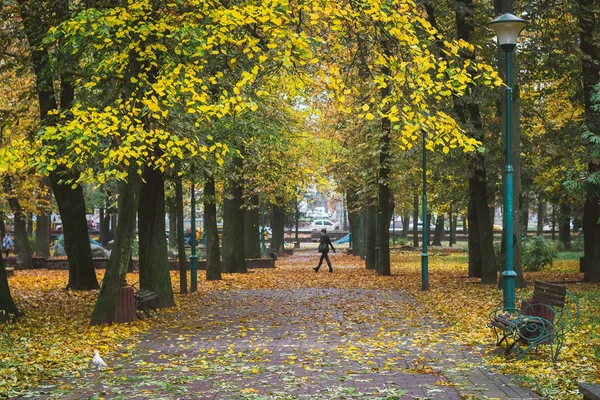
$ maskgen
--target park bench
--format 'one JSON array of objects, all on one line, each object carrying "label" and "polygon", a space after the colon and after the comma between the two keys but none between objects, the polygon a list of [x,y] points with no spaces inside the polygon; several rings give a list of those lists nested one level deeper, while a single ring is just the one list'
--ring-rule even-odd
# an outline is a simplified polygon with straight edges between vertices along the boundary
[{"label": "park bench", "polygon": [[144,313],[148,318],[150,315],[149,311],[153,310],[156,311],[156,307],[152,306],[153,301],[159,297],[157,293],[151,290],[145,289],[141,289],[139,290],[135,290],[134,294],[136,306],[136,314],[141,320],[141,315],[138,310]]},{"label": "park bench", "polygon": [[579,383],[579,392],[584,396],[583,399],[586,400],[600,400],[600,385],[596,384],[588,383]]},{"label": "park bench", "polygon": [[535,280],[533,297],[515,301],[515,309],[506,309],[502,303],[490,313],[488,326],[492,328],[496,336],[496,346],[506,345],[505,356],[515,347],[518,361],[532,349],[542,344],[550,345],[552,361],[555,362],[564,343],[565,335],[578,323],[579,309],[576,298],[562,285]]}]

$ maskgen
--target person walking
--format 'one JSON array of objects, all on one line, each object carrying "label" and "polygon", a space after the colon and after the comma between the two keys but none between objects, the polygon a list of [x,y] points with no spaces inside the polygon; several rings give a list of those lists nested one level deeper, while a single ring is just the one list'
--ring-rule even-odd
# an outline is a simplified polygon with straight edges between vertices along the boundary
[{"label": "person walking", "polygon": [[9,233],[7,232],[4,237],[2,243],[2,251],[5,252],[7,258],[9,257],[9,253],[14,249],[14,243]]},{"label": "person walking", "polygon": [[321,230],[322,234],[320,238],[318,250],[321,254],[320,260],[318,266],[312,269],[317,273],[324,260],[326,260],[330,273],[333,272],[332,265],[328,257],[329,247],[331,247],[331,249],[334,253],[336,252],[329,237],[326,234],[326,229],[324,228]]}]

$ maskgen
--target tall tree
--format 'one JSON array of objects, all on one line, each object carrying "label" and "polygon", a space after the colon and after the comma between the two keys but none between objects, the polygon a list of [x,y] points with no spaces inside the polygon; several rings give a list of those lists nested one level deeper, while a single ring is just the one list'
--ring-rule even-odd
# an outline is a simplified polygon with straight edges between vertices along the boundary
[{"label": "tall tree", "polygon": [[[74,188],[62,182],[74,177],[75,173],[64,168],[57,168],[49,172],[50,180],[63,222],[64,241],[69,263],[69,278],[68,287],[78,290],[87,290],[99,288],[93,265],[86,218],[86,212],[82,188],[78,186]],[[74,88],[66,75],[60,75],[60,89],[58,101],[53,88],[55,78],[48,67],[48,50],[41,45],[49,27],[47,23],[48,17],[42,14],[48,9],[42,6],[38,0],[18,0],[19,10],[24,30],[31,49],[31,62],[36,78],[36,90],[38,99],[41,125],[53,125],[53,120],[48,114],[59,109],[68,109],[73,102]],[[68,15],[68,5],[66,1],[56,1],[53,17],[58,17],[58,22],[65,20]]]},{"label": "tall tree", "polygon": [[122,285],[125,280],[130,259],[132,246],[135,235],[135,217],[138,207],[141,182],[141,178],[136,171],[131,171],[128,175],[128,182],[122,182],[120,186],[120,198],[118,210],[120,217],[120,223],[115,233],[114,245],[109,260],[106,271],[94,310],[91,319],[91,325],[106,324],[110,324],[114,322],[115,312],[118,302],[119,295]]},{"label": "tall tree", "polygon": [[[577,15],[580,29],[579,40],[580,49],[583,55],[582,60],[582,89],[584,104],[585,123],[588,130],[596,134],[600,133],[600,114],[592,109],[592,96],[594,86],[598,83],[600,75],[600,55],[597,38],[598,32],[598,17],[596,11],[600,4],[595,0],[578,0]],[[600,226],[598,222],[600,217],[600,189],[592,186],[586,192],[583,221],[585,269],[584,274],[584,280],[590,282],[600,282]],[[591,176],[600,172],[600,164],[596,158],[590,157],[588,164],[588,172]]]}]

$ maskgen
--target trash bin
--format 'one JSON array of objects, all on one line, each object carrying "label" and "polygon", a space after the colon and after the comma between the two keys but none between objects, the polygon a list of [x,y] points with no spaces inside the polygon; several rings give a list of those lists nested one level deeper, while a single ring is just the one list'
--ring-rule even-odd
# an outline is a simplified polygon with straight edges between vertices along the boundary
[{"label": "trash bin", "polygon": [[135,306],[134,289],[131,287],[127,286],[121,288],[120,295],[118,301],[117,308],[115,312],[114,323],[124,323],[133,321],[135,314]]}]

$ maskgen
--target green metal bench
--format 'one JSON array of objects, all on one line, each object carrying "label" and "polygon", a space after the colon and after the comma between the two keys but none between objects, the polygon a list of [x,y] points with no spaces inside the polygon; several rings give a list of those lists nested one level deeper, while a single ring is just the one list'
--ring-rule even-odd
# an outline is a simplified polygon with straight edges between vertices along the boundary
[{"label": "green metal bench", "polygon": [[503,303],[499,305],[490,313],[488,325],[495,333],[497,346],[506,345],[505,355],[509,354],[513,348],[516,349],[517,361],[532,349],[542,344],[549,345],[551,350],[552,361],[556,363],[560,351],[564,343],[566,334],[577,324],[579,316],[579,309],[577,299],[562,285],[541,281],[535,281],[533,297],[515,301],[515,309],[508,309],[504,307]]}]

